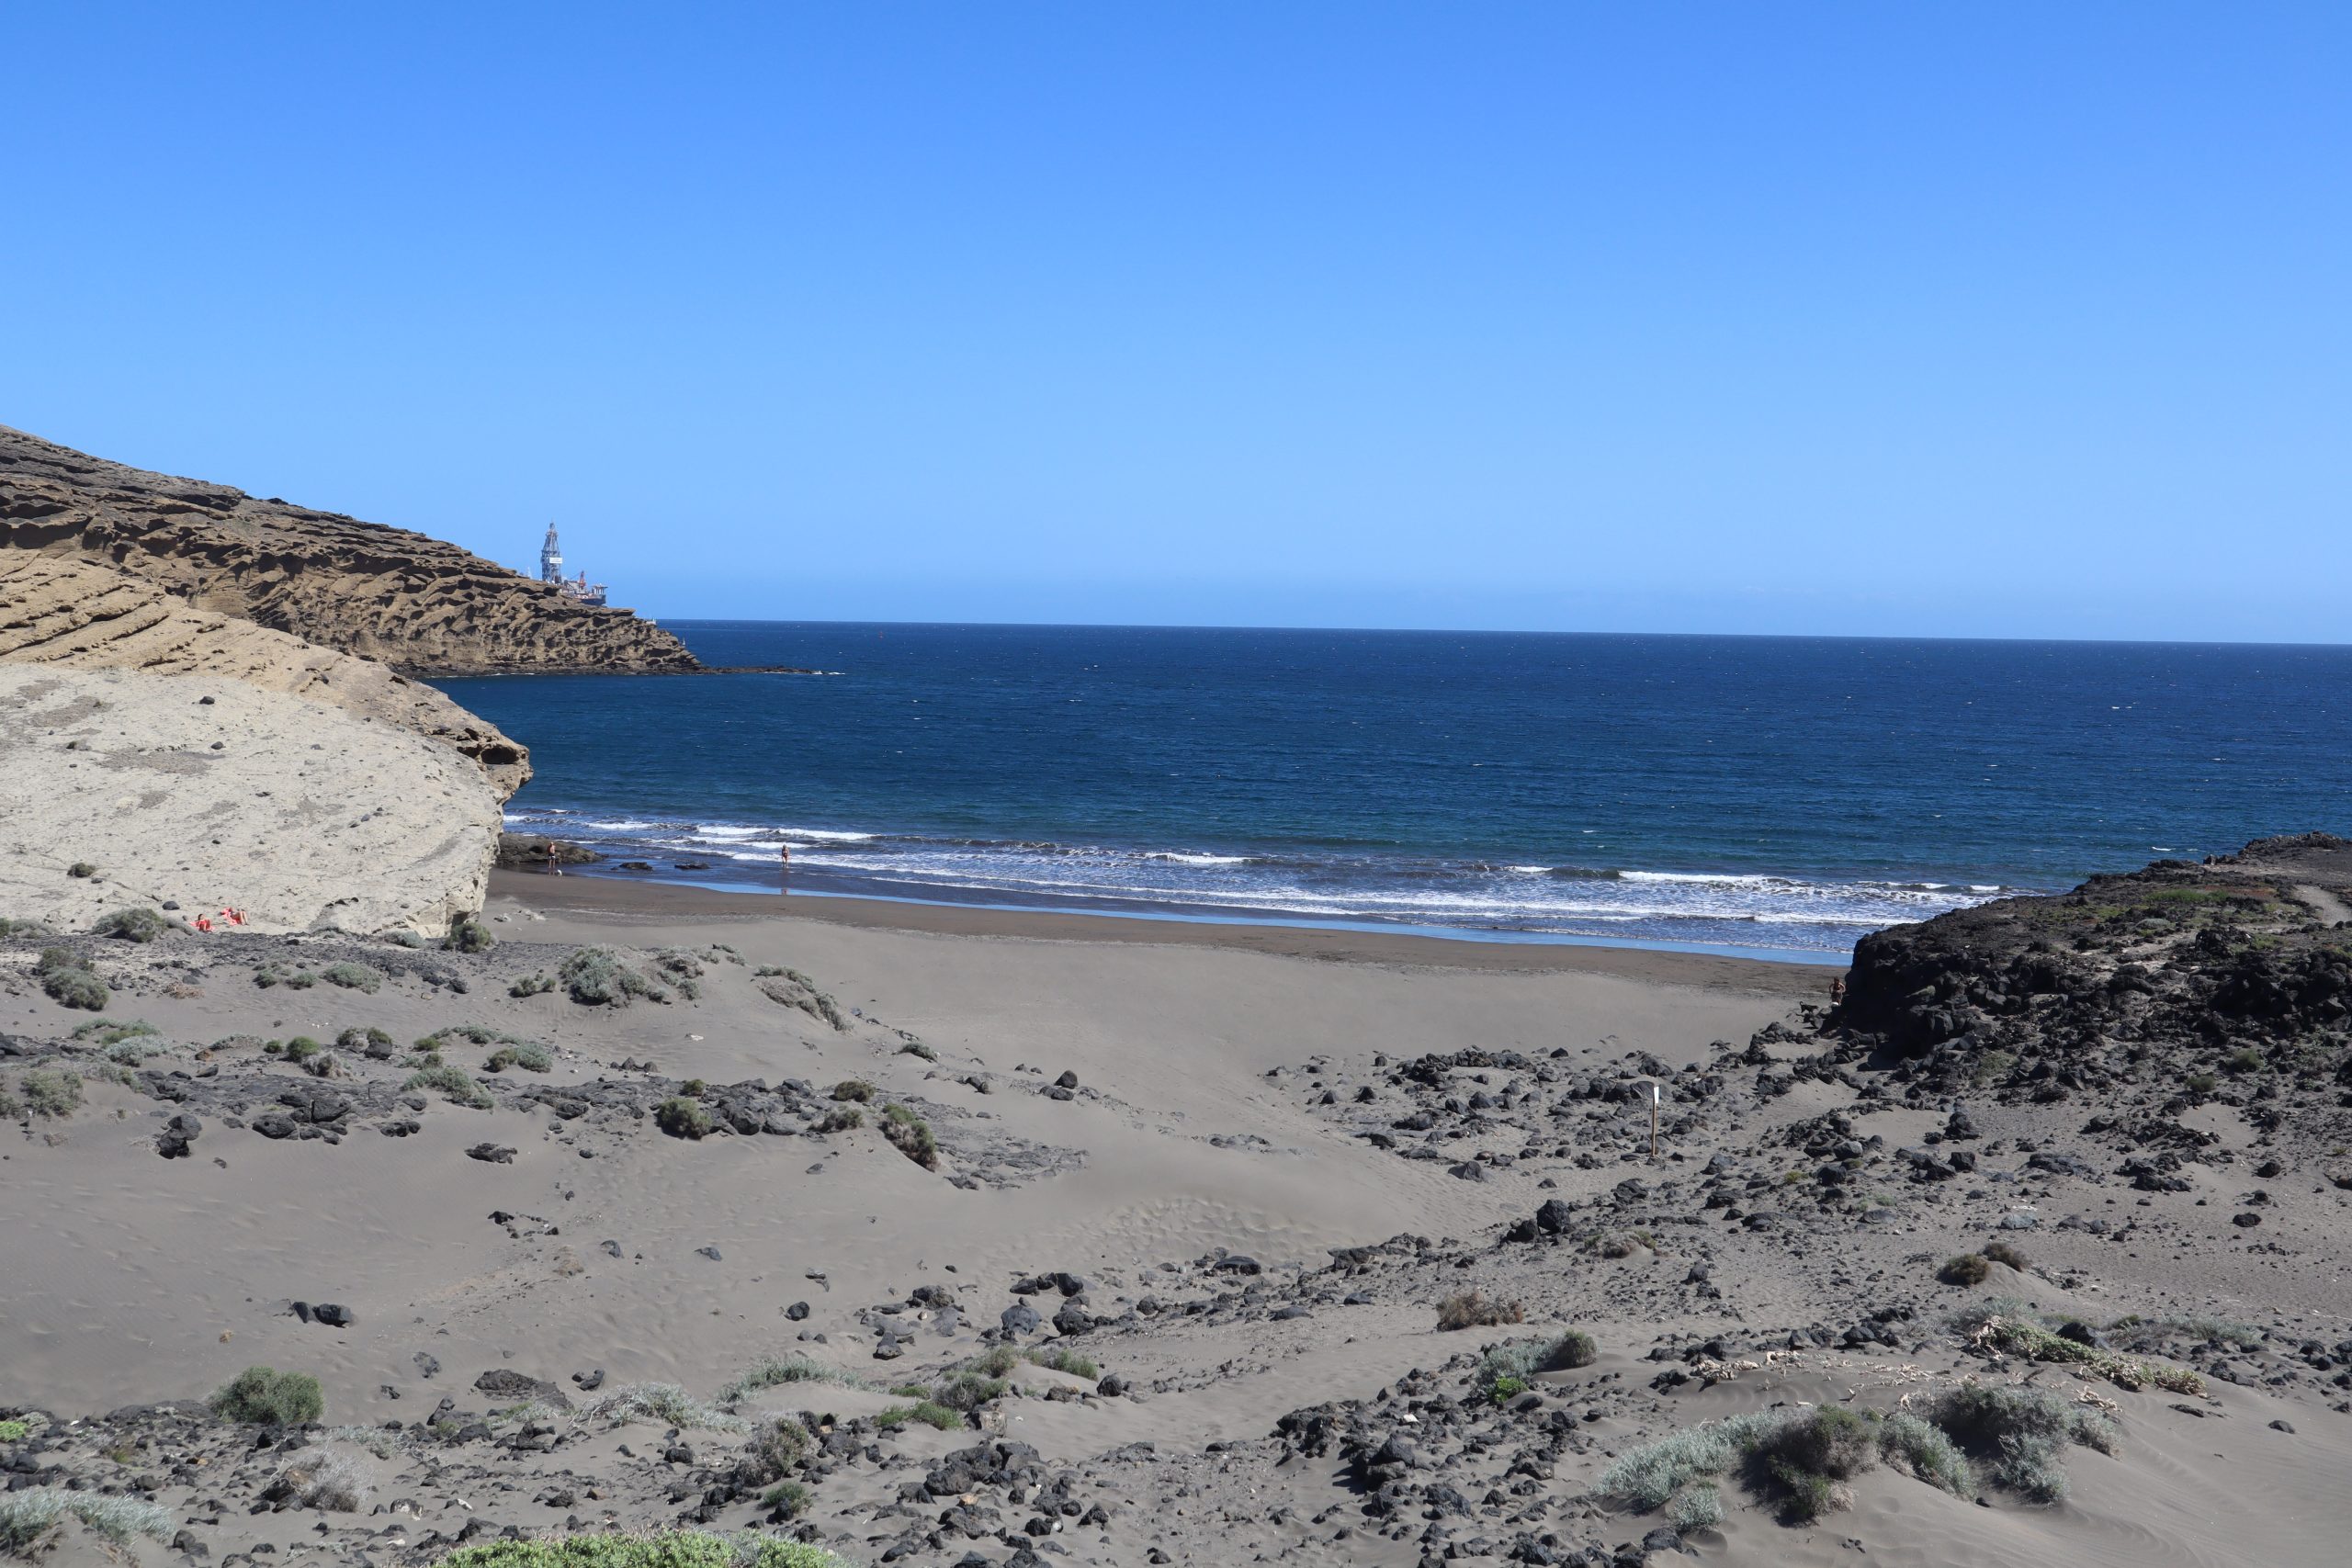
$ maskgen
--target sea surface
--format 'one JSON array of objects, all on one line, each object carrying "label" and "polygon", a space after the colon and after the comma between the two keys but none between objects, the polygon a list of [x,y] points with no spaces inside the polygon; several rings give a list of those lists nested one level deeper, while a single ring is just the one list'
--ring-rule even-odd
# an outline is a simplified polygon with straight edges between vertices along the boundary
[{"label": "sea surface", "polygon": [[1836,960],[1864,932],[2014,891],[2062,889],[2092,872],[2232,850],[2252,837],[2322,828],[2352,833],[2352,648],[684,621],[667,623],[707,664],[809,666],[820,674],[576,675],[448,680],[442,687],[531,748],[537,776],[509,805],[510,826],[579,840],[610,856],[600,874],[778,891],[780,843],[791,845],[790,891],[1039,908],[1419,930],[1482,940],[1604,942]]}]

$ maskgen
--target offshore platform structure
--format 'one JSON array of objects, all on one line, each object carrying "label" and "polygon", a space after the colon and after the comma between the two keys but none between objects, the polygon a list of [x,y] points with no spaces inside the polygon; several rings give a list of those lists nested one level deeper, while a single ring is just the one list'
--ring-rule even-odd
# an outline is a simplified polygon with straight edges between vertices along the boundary
[{"label": "offshore platform structure", "polygon": [[539,556],[541,581],[556,586],[569,598],[586,605],[602,606],[606,604],[607,585],[588,583],[583,570],[574,579],[567,579],[563,574],[563,560],[560,548],[556,525],[551,522],[548,529]]}]

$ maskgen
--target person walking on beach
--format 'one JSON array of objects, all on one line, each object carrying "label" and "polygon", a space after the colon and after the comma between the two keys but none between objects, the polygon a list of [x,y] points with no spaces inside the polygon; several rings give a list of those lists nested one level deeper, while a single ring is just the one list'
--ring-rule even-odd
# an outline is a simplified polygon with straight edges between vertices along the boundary
[{"label": "person walking on beach", "polygon": [[1843,976],[1833,977],[1830,992],[1831,1004],[1833,1008],[1842,1005],[1846,991],[1846,983]]},{"label": "person walking on beach", "polygon": [[547,842],[547,869],[549,874],[559,875],[563,874],[557,856],[557,846],[551,838]]}]

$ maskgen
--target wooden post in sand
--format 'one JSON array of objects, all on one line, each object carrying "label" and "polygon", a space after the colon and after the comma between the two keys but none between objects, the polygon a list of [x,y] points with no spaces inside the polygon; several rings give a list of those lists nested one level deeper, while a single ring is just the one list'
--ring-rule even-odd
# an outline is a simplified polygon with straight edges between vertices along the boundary
[{"label": "wooden post in sand", "polygon": [[1658,1131],[1660,1086],[1653,1081],[1652,1086],[1650,1163],[1657,1164],[1658,1157]]}]

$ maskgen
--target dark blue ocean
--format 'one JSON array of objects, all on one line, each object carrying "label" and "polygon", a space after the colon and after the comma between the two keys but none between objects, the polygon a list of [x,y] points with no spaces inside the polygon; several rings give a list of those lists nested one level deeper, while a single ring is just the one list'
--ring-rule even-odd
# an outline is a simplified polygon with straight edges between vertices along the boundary
[{"label": "dark blue ocean", "polygon": [[1593,940],[1832,957],[1867,931],[2013,890],[2066,887],[2090,872],[2229,850],[2257,835],[2352,825],[2352,648],[1150,628],[671,622],[706,663],[811,666],[823,675],[542,676],[443,681],[445,690],[529,746],[538,775],[509,806],[510,824],[579,840],[668,881],[776,890],[779,841],[792,843],[792,892],[1430,930],[1490,940]]}]

